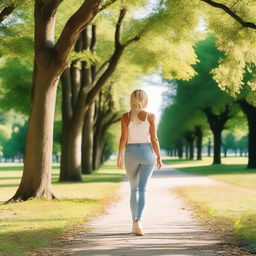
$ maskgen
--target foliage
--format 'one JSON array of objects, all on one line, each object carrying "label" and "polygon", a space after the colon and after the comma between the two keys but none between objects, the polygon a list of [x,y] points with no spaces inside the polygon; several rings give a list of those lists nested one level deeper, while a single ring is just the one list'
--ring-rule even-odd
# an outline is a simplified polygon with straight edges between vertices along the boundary
[{"label": "foliage", "polygon": [[0,107],[6,110],[13,109],[16,111],[26,114],[28,114],[29,110],[31,84],[32,76],[32,68],[31,63],[23,62],[19,59],[15,58],[14,59],[10,59],[5,62],[0,69],[0,77],[2,94],[1,96]]},{"label": "foliage", "polygon": [[237,147],[239,148],[240,152],[247,152],[248,146],[248,136],[246,135],[242,137],[237,141]]},{"label": "foliage", "polygon": [[54,126],[53,144],[53,154],[59,154],[61,150],[61,121],[55,121]]},{"label": "foliage", "polygon": [[20,58],[20,60],[26,60],[31,62],[33,58],[33,34],[34,30],[33,17],[33,2],[30,0],[20,0],[16,1],[8,1],[10,2],[14,2],[16,8],[8,18],[4,20],[3,24],[0,24],[0,38],[1,42],[0,47],[0,57],[7,58]]},{"label": "foliage", "polygon": [[[219,87],[223,90],[227,91],[230,95],[238,95],[244,84],[243,78],[247,67],[249,67],[256,64],[256,35],[255,30],[243,27],[240,24],[227,14],[202,2],[201,6],[202,14],[206,22],[208,31],[213,33],[216,38],[216,44],[219,50],[223,51],[226,54],[222,57],[218,66],[213,70],[214,78],[217,82]],[[243,0],[231,4],[229,0],[223,0],[222,3],[230,7],[236,14],[240,16],[246,21],[256,22],[254,15],[256,8],[256,2]],[[253,74],[251,81],[248,83],[252,91],[255,91],[255,74]]]},{"label": "foliage", "polygon": [[224,135],[222,139],[222,144],[225,151],[229,150],[227,149],[235,150],[236,148],[236,143],[234,134],[230,133],[228,133]]},{"label": "foliage", "polygon": [[13,131],[10,139],[4,142],[3,145],[3,156],[7,158],[9,158],[15,156],[18,152],[22,154],[23,156],[25,153],[25,148],[27,129],[27,124],[26,122],[23,126],[19,125],[17,125],[13,127]]},{"label": "foliage", "polygon": [[222,54],[217,49],[215,45],[215,41],[213,36],[209,36],[205,39],[198,42],[195,48],[199,61],[194,67],[197,73],[193,78],[188,81],[176,80],[176,93],[172,98],[172,105],[166,109],[160,123],[159,130],[161,142],[167,147],[167,143],[175,143],[183,138],[184,134],[188,131],[193,132],[196,125],[199,126],[204,130],[208,130],[207,121],[203,112],[205,108],[210,107],[215,114],[221,113],[224,109],[226,105],[230,105],[235,113],[237,112],[237,108],[233,105],[233,99],[224,92],[219,89],[210,72],[212,69],[218,65],[218,61]]},{"label": "foliage", "polygon": [[[208,104],[213,106],[216,113],[222,110],[229,97],[212,88],[217,86],[234,96],[241,92],[240,97],[245,97],[250,102],[255,102],[255,76],[253,70],[256,61],[255,46],[255,33],[252,29],[244,28],[228,15],[198,0],[165,0],[153,1],[139,0],[135,1],[127,0],[118,0],[99,14],[93,22],[97,28],[97,43],[95,52],[86,51],[78,54],[72,52],[70,59],[86,60],[89,65],[96,63],[97,68],[110,57],[114,49],[114,32],[119,13],[121,8],[127,8],[127,13],[124,20],[121,38],[122,44],[138,35],[141,39],[128,46],[115,72],[103,90],[111,89],[111,95],[114,101],[115,111],[124,111],[128,106],[128,96],[133,89],[139,86],[139,78],[143,75],[155,72],[161,72],[164,77],[170,80],[179,80],[178,84],[194,84],[211,79],[211,83],[202,85],[197,99],[186,95],[182,100],[182,92],[180,101],[186,102],[186,97],[190,97],[190,109],[182,109],[176,106],[172,113],[183,113],[179,120],[183,124],[183,128],[174,126],[173,135],[175,137],[182,133],[182,129],[192,130],[194,125],[205,123],[204,117],[195,109],[204,107]],[[33,52],[33,14],[32,7],[34,2],[30,0],[10,0],[0,2],[0,9],[11,3],[17,5],[16,9],[0,28],[0,35],[1,43],[0,47],[1,65],[0,75],[1,81],[1,108],[6,109],[12,108],[23,113],[28,113],[29,109]],[[76,1],[63,1],[58,10],[57,15],[56,38],[58,38],[67,20],[79,7],[83,1]],[[242,0],[235,3],[231,8],[245,19],[254,22],[255,2]],[[216,39],[216,46],[219,50],[208,47],[207,43],[200,43],[194,48],[197,41],[201,38],[203,33],[198,30],[201,25],[205,25],[208,31],[212,32]],[[60,105],[58,97],[56,119],[60,121]],[[205,67],[196,65],[198,58],[204,58]],[[202,73],[204,69],[204,75],[195,76],[198,67]],[[193,113],[190,120],[186,120],[186,114]],[[167,123],[158,129],[164,129],[168,132]],[[221,0],[225,4],[230,5],[230,0]],[[249,79],[244,79],[246,72],[250,74]],[[207,38],[209,45],[214,39]],[[190,93],[194,94],[192,87]],[[109,3],[107,0],[102,3]],[[164,143],[168,142],[163,138]],[[212,70],[212,75],[208,74]]]}]

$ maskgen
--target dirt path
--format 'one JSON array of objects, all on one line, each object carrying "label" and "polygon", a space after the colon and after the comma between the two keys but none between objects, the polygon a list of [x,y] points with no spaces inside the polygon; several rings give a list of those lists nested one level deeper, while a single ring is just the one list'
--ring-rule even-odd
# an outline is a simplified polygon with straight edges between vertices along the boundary
[{"label": "dirt path", "polygon": [[[218,182],[201,176],[187,174],[166,167],[161,170],[154,171],[153,175],[148,186],[147,202],[144,215],[143,225],[145,235],[141,237],[137,237],[131,233],[131,221],[129,205],[129,186],[126,176],[118,192],[122,199],[107,209],[107,214],[93,219],[90,223],[85,225],[84,231],[80,232],[77,236],[64,244],[62,248],[51,248],[52,255],[82,255],[105,256],[115,255],[122,256],[154,256],[158,255],[165,256],[185,256],[200,255],[204,256],[223,255],[238,255],[231,253],[227,254],[221,250],[219,244],[221,243],[215,235],[204,229],[196,219],[192,217],[192,210],[184,206],[182,199],[172,192],[170,192],[170,188],[187,184],[199,184],[212,185]],[[89,226],[92,230],[87,232]]]}]

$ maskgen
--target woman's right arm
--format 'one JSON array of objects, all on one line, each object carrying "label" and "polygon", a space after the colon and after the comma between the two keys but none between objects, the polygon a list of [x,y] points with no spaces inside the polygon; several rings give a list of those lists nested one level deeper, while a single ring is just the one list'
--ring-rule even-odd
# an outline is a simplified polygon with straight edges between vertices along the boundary
[{"label": "woman's right arm", "polygon": [[127,124],[128,120],[127,121],[127,116],[128,115],[124,114],[121,119],[121,135],[119,143],[119,149],[117,163],[117,167],[122,169],[123,167],[123,158],[125,147],[127,141],[128,133],[128,128]]},{"label": "woman's right arm", "polygon": [[150,121],[150,138],[152,145],[152,146],[157,157],[157,166],[159,170],[161,168],[163,164],[162,163],[160,151],[159,141],[157,135],[155,121],[155,115],[152,113],[151,112],[149,123]]}]

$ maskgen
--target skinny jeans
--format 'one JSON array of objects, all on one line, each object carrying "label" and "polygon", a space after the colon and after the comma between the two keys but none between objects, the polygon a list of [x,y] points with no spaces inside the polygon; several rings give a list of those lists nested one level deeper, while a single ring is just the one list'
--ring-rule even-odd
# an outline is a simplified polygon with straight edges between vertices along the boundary
[{"label": "skinny jeans", "polygon": [[146,190],[147,184],[153,172],[155,165],[155,155],[151,143],[128,143],[125,148],[124,159],[125,167],[130,186],[130,206],[132,218],[134,220],[139,220],[143,218],[143,211],[145,206],[146,198]]}]

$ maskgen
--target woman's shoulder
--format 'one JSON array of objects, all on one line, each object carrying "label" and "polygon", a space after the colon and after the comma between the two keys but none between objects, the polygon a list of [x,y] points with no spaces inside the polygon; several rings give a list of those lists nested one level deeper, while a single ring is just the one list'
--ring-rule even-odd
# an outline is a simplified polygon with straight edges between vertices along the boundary
[{"label": "woman's shoulder", "polygon": [[125,121],[129,121],[129,112],[126,112],[122,115],[121,120]]},{"label": "woman's shoulder", "polygon": [[148,120],[149,122],[153,122],[155,119],[155,114],[150,112],[148,112]]}]

